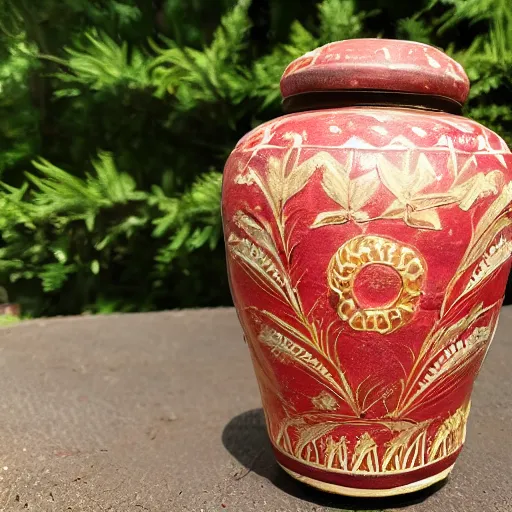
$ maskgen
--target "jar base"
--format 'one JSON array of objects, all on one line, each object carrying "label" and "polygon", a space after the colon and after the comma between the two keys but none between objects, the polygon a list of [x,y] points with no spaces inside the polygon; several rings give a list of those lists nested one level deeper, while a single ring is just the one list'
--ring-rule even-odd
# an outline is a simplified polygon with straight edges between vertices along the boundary
[{"label": "jar base", "polygon": [[385,489],[368,489],[348,487],[321,481],[313,478],[302,475],[291,470],[279,463],[279,464],[290,476],[299,481],[313,487],[329,493],[352,497],[371,498],[378,498],[396,496],[412,493],[429,487],[447,478],[454,466],[453,464],[439,473],[428,477],[419,481],[396,487]]}]

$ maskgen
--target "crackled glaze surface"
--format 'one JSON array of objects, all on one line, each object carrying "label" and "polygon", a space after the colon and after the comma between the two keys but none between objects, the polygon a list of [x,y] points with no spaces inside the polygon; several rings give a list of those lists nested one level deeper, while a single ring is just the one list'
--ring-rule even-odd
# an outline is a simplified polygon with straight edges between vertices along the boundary
[{"label": "crackled glaze surface", "polygon": [[224,178],[223,215],[231,288],[257,374],[270,437],[279,463],[293,473],[348,494],[361,495],[361,489],[375,490],[376,495],[405,491],[417,482],[432,482],[452,466],[464,441],[473,382],[492,340],[510,267],[512,240],[510,205],[512,198],[511,154],[500,137],[474,122],[455,115],[389,107],[335,109],[288,115],[260,126],[240,141],[227,162]]}]

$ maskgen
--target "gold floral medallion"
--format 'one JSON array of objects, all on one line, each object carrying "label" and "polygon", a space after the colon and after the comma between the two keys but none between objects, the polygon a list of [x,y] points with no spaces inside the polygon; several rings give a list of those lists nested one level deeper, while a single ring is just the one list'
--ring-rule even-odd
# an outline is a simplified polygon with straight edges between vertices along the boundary
[{"label": "gold floral medallion", "polygon": [[338,297],[337,313],[342,320],[346,321],[355,331],[373,331],[383,334],[388,334],[405,325],[411,320],[419,302],[426,269],[426,265],[420,254],[410,246],[383,237],[370,235],[355,237],[340,247],[330,261],[327,272],[329,287]]}]

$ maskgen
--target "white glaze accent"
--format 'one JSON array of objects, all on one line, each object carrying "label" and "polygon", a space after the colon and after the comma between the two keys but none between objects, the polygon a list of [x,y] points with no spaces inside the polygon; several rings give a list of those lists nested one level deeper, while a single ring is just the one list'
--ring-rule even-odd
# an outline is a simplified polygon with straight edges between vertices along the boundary
[{"label": "white glaze accent", "polygon": [[427,132],[424,130],[420,128],[415,126],[414,128],[413,126],[411,130],[417,135],[421,137],[423,137],[427,135]]},{"label": "white glaze accent", "polygon": [[405,148],[409,148],[413,149],[418,148],[416,144],[406,137],[402,135],[398,135],[398,136],[392,139],[388,145],[388,147],[395,147],[398,149]]},{"label": "white glaze accent", "polygon": [[345,148],[356,149],[374,149],[374,146],[373,146],[365,141],[356,136],[353,136],[345,142],[341,147]]},{"label": "white glaze accent", "polygon": [[448,138],[445,134],[443,134],[434,145],[435,146],[449,147],[449,143]]},{"label": "white glaze accent", "polygon": [[426,53],[427,60],[430,66],[434,68],[440,68],[441,66],[435,59]]},{"label": "white glaze accent", "polygon": [[386,47],[384,47],[381,49],[384,54],[385,60],[387,61],[391,61],[391,56],[388,48]]},{"label": "white glaze accent", "polygon": [[456,81],[462,82],[464,80],[463,79],[460,74],[462,70],[459,71],[459,73],[456,72],[451,63],[450,63],[446,66],[445,70],[445,74],[451,77],[452,78]]},{"label": "white glaze accent", "polygon": [[371,129],[376,132],[382,135],[387,135],[388,133],[387,129],[381,126],[372,126]]}]

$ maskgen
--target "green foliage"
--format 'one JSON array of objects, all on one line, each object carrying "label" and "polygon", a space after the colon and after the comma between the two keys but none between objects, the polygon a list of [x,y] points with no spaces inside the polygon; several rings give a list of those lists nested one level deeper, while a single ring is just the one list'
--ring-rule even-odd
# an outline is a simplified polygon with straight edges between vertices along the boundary
[{"label": "green foliage", "polygon": [[186,254],[207,245],[210,249],[214,250],[221,235],[220,199],[222,175],[214,171],[199,176],[190,189],[182,195],[179,201],[165,196],[160,188],[153,186],[153,195],[149,198],[150,203],[157,206],[161,213],[152,220],[155,226],[152,233],[154,237],[167,239],[167,243],[159,251],[156,258],[160,272],[164,274],[166,268],[180,252]]},{"label": "green foliage", "polygon": [[250,21],[247,14],[248,0],[239,0],[238,4],[227,14],[223,17],[210,45],[202,50],[198,50],[188,47],[181,47],[172,40],[166,39],[166,48],[153,47],[161,55],[154,60],[154,81],[158,86],[157,90],[160,97],[168,94],[177,98],[177,105],[185,110],[190,110],[205,102],[212,103],[226,100],[231,104],[237,104],[243,99],[250,85],[245,76],[239,63],[248,42],[247,33],[250,28]]},{"label": "green foliage", "polygon": [[151,84],[149,76],[149,65],[141,51],[135,47],[130,53],[126,40],[119,44],[105,34],[98,34],[94,29],[84,34],[85,44],[77,44],[77,49],[65,48],[69,59],[60,61],[69,68],[67,73],[62,72],[54,74],[62,86],[55,90],[55,97],[72,96],[77,96],[81,94],[81,88],[70,88],[73,84],[82,86],[92,91],[99,91],[120,87],[124,87],[132,89],[149,87]]},{"label": "green foliage", "polygon": [[11,326],[20,322],[20,318],[14,315],[1,315],[0,318],[0,327],[4,327]]},{"label": "green foliage", "polygon": [[261,109],[267,109],[270,105],[277,111],[281,99],[279,85],[280,78],[287,64],[303,54],[319,46],[332,41],[364,36],[363,21],[368,15],[363,11],[357,11],[355,0],[325,0],[317,5],[318,29],[311,31],[304,27],[299,21],[295,21],[290,25],[289,43],[277,45],[271,53],[261,58],[253,64],[251,72],[252,80],[250,80],[252,91],[250,96],[260,100]]},{"label": "green foliage", "polygon": [[325,44],[332,41],[360,37],[364,32],[363,22],[365,17],[365,13],[359,10],[355,0],[326,0],[318,5],[320,27],[319,40],[320,44]]},{"label": "green foliage", "polygon": [[478,24],[486,29],[482,31],[478,31],[470,44],[461,48],[458,44],[452,44],[450,48],[454,57],[465,67],[472,85],[466,109],[467,115],[481,122],[501,135],[510,144],[512,140],[511,108],[509,100],[512,81],[512,13],[508,0],[452,0],[453,8],[441,17],[441,24],[437,32],[442,34],[451,29],[455,30],[462,25],[473,27]]},{"label": "green foliage", "polygon": [[31,72],[37,65],[29,55],[33,47],[23,39],[16,39],[6,48],[6,55],[0,62],[0,146],[2,150],[0,154],[0,176],[5,169],[15,167],[19,161],[30,157],[37,149],[39,141],[39,134],[37,128],[39,113],[33,108],[29,81]]},{"label": "green foliage", "polygon": [[33,316],[87,312],[98,313],[226,304],[230,303],[221,239],[220,196],[223,163],[240,136],[261,122],[280,115],[279,78],[289,61],[329,41],[358,37],[398,37],[430,43],[445,48],[466,67],[473,86],[466,112],[512,141],[512,109],[509,102],[512,76],[512,16],[507,0],[426,0],[406,4],[385,0],[322,0],[300,3],[283,0],[269,0],[251,6],[250,0],[195,1],[161,0],[40,0],[36,4],[23,0],[0,0],[0,286],[7,288],[11,301],[21,303],[25,313]]}]

